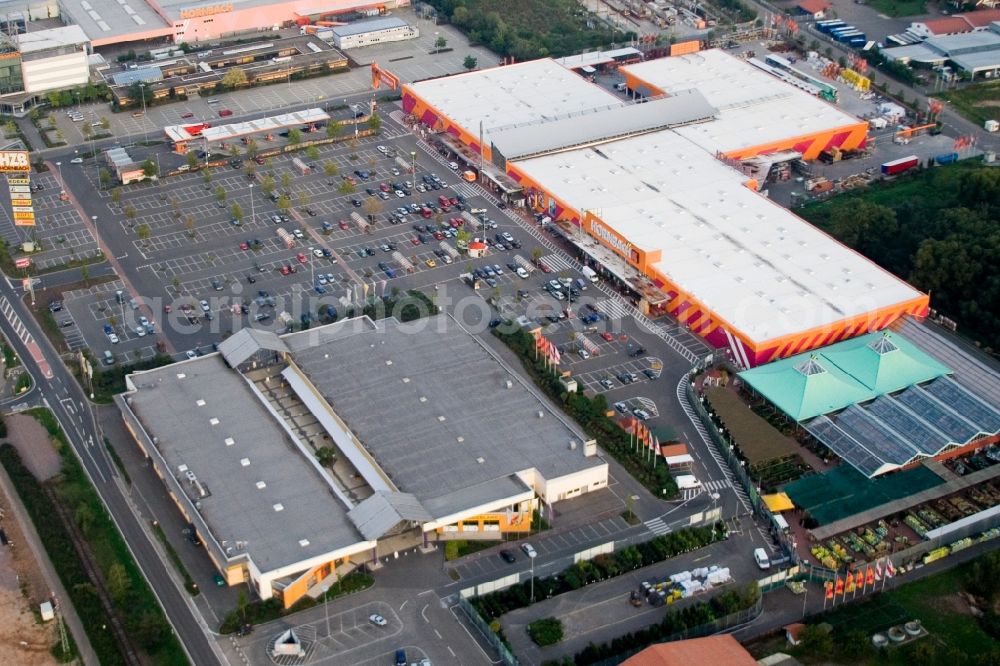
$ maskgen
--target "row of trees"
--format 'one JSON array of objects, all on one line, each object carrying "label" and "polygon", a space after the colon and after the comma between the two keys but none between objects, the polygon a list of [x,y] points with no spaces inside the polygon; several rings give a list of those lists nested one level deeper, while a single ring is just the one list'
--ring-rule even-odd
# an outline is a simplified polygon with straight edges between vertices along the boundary
[{"label": "row of trees", "polygon": [[520,61],[550,56],[557,57],[573,54],[619,42],[629,42],[635,38],[635,33],[604,28],[596,17],[583,9],[576,0],[513,0],[505,4],[503,14],[497,10],[496,3],[489,0],[429,0],[431,4],[450,22],[468,35],[470,42],[484,45],[501,56],[511,56]]},{"label": "row of trees", "polygon": [[912,176],[851,193],[802,209],[805,217],[885,268],[932,296],[932,307],[958,322],[960,328],[971,332],[990,350],[1000,349],[1000,273],[996,268],[1000,263],[1000,169],[959,164],[919,171]]},{"label": "row of trees", "polygon": [[539,386],[554,399],[577,421],[587,434],[595,438],[600,446],[622,464],[631,475],[651,491],[654,495],[663,499],[672,499],[677,496],[678,490],[666,464],[653,465],[647,460],[648,454],[640,447],[635,446],[628,435],[613,418],[608,417],[609,406],[604,395],[599,394],[590,399],[584,394],[582,385],[576,392],[568,392],[541,359],[536,359],[535,337],[521,329],[505,325],[492,331],[519,356],[525,368]]},{"label": "row of trees", "polygon": [[[726,538],[725,524],[720,523],[714,526],[689,528],[657,537],[613,553],[599,555],[591,561],[583,560],[568,567],[558,574],[544,578],[534,578],[534,600],[541,600],[632,571],[708,545],[720,539]],[[489,622],[511,611],[533,604],[531,596],[532,582],[529,580],[505,589],[472,599],[471,603],[480,615]]]}]

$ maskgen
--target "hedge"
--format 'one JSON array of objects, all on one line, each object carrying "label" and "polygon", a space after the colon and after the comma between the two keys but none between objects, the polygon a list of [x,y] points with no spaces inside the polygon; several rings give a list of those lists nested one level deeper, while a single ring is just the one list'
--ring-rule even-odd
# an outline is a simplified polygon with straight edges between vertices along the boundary
[{"label": "hedge", "polygon": [[[728,590],[707,600],[666,614],[663,620],[644,629],[629,633],[614,639],[610,642],[597,645],[591,643],[573,657],[572,663],[576,666],[586,666],[615,658],[620,655],[631,654],[652,644],[681,638],[680,634],[725,617],[731,614],[751,608],[758,602],[759,592],[756,583],[751,583],[744,591]],[[546,662],[546,666],[554,662]]]},{"label": "hedge", "polygon": [[[36,408],[24,411],[41,423],[55,442],[61,461],[61,475],[51,482],[55,497],[74,517],[97,565],[107,581],[112,566],[119,565],[123,568],[127,580],[125,593],[113,601],[127,633],[138,647],[144,650],[152,664],[160,666],[187,666],[189,663],[154,594],[92,484],[68,444],[66,438],[54,416],[48,409]],[[50,512],[44,519],[54,523]],[[111,633],[102,630],[100,638]],[[98,598],[94,595],[94,603],[100,604]],[[71,545],[71,554],[77,556]]]},{"label": "hedge", "polygon": [[608,417],[608,405],[604,396],[599,394],[592,399],[584,395],[582,387],[576,392],[568,392],[542,361],[535,358],[535,337],[508,321],[493,330],[494,334],[520,358],[525,369],[539,387],[570,414],[590,437],[594,437],[601,448],[611,454],[631,475],[657,497],[663,499],[677,498],[679,492],[666,464],[654,465],[644,458],[645,451],[629,442],[630,437],[613,419]]},{"label": "hedge", "polygon": [[[556,575],[534,580],[535,600],[540,600],[577,589],[591,583],[615,577],[636,569],[660,562],[680,554],[692,551],[726,537],[725,524],[718,523],[713,527],[702,527],[688,528],[660,536],[614,553],[599,555],[592,560],[575,563]],[[470,602],[479,614],[488,622],[514,610],[531,605],[531,580],[504,589],[471,599]]]}]

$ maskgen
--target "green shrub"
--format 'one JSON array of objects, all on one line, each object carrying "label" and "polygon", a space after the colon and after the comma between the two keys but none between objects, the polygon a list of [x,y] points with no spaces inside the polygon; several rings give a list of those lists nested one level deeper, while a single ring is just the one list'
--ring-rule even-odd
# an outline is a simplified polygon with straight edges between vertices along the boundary
[{"label": "green shrub", "polygon": [[527,627],[527,631],[533,642],[542,647],[552,645],[562,640],[564,635],[561,621],[557,618],[550,617],[543,618],[531,623]]}]

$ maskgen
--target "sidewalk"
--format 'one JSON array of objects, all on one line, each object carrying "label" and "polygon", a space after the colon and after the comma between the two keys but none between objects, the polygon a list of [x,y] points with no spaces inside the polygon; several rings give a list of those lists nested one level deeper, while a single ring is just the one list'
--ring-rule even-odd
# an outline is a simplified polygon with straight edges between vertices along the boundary
[{"label": "sidewalk", "polygon": [[46,581],[59,602],[60,609],[76,644],[80,657],[86,666],[100,666],[83,626],[39,538],[34,526],[13,486],[5,470],[0,467],[0,487],[10,500],[11,507],[33,554]]}]

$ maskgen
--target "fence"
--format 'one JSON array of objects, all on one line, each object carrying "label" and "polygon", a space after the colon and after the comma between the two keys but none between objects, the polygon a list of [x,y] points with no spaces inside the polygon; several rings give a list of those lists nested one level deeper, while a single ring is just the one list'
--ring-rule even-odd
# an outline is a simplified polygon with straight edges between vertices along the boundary
[{"label": "fence", "polygon": [[793,564],[797,564],[798,560],[794,547],[789,538],[777,524],[772,513],[768,509],[762,499],[758,490],[746,470],[743,463],[734,452],[727,437],[719,431],[704,405],[702,397],[696,394],[689,377],[685,384],[685,388],[687,399],[694,409],[712,440],[724,458],[728,466],[745,491],[755,514],[764,519],[770,527],[784,553],[790,558]]},{"label": "fence", "polygon": [[[762,610],[763,595],[761,594],[754,605],[749,608],[726,616],[717,620],[681,631],[659,640],[656,642],[668,642],[709,636],[721,633],[752,621],[758,617]],[[644,650],[648,645],[631,649],[599,662],[594,662],[591,666],[616,666],[632,656]]]},{"label": "fence", "polygon": [[483,636],[490,645],[498,652],[501,662],[506,666],[519,666],[519,662],[504,642],[500,639],[499,635],[492,630],[487,622],[482,618],[471,604],[465,598],[460,596],[458,603],[460,607],[474,626]]}]

